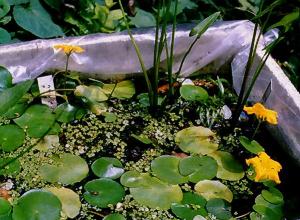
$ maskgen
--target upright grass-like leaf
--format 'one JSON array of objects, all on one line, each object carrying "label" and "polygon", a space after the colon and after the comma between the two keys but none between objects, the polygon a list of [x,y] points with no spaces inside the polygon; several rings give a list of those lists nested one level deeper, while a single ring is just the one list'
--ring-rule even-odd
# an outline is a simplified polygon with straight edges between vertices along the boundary
[{"label": "upright grass-like leaf", "polygon": [[220,14],[220,12],[217,12],[213,14],[206,18],[197,25],[192,29],[189,35],[191,37],[196,36],[194,40],[189,47],[184,56],[180,64],[180,66],[176,74],[176,79],[180,75],[182,68],[187,56],[191,51],[193,47],[200,38],[215,21],[219,18]]},{"label": "upright grass-like leaf", "polygon": [[147,86],[149,98],[150,103],[153,103],[153,91],[150,79],[149,78],[147,70],[145,66],[143,58],[138,45],[137,44],[133,36],[129,27],[129,24],[126,16],[125,13],[124,9],[122,5],[121,0],[118,0],[120,8],[121,8],[122,13],[126,27],[128,33],[130,37],[130,39],[134,47],[140,63],[141,67],[142,70],[144,75]]}]

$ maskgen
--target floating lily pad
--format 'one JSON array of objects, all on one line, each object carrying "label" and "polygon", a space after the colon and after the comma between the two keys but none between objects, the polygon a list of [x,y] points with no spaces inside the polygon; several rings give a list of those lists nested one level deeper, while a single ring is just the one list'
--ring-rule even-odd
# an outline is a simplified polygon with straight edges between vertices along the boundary
[{"label": "floating lily pad", "polygon": [[218,144],[217,144],[212,140],[215,136],[215,132],[214,134],[210,129],[200,126],[196,127],[197,126],[193,127],[190,127],[182,130],[177,133],[176,136],[175,140],[178,145],[179,145],[180,149],[184,151],[185,152],[199,154],[203,154],[203,155],[212,153],[218,149]]},{"label": "floating lily pad", "polygon": [[11,219],[12,206],[11,205],[8,201],[1,197],[0,198],[0,219],[3,220],[7,220]]},{"label": "floating lily pad", "polygon": [[101,208],[106,208],[110,204],[114,205],[121,201],[125,194],[124,188],[118,183],[110,179],[104,178],[100,178],[102,179],[93,180],[87,183],[84,187],[85,191],[84,196],[85,200],[90,204]]},{"label": "floating lily pad", "polygon": [[206,101],[209,97],[209,96],[206,90],[198,86],[192,85],[182,85],[180,89],[180,94],[185,100],[190,101]]},{"label": "floating lily pad", "polygon": [[20,197],[16,203],[13,208],[13,219],[16,220],[56,220],[60,219],[60,213],[62,209],[61,203],[55,195],[50,192],[45,191],[41,190],[30,190]]},{"label": "floating lily pad", "polygon": [[263,147],[256,141],[255,140],[251,140],[244,136],[240,136],[242,137],[239,137],[240,142],[243,147],[247,150],[252,153],[257,154],[261,152],[264,152],[265,151]]},{"label": "floating lily pad", "polygon": [[231,202],[233,198],[233,195],[229,188],[225,185],[219,181],[205,180],[198,182],[195,186],[195,191],[202,196],[207,200],[209,200],[215,198],[219,198],[227,200],[229,202]]},{"label": "floating lily pad", "polygon": [[64,184],[73,184],[82,180],[88,175],[89,169],[87,164],[85,160],[80,157],[76,155],[73,155],[69,153],[65,153],[58,157],[53,157],[53,159],[54,163],[50,165],[51,164],[46,164],[41,167],[40,171],[40,175],[47,181],[52,183],[56,183],[58,182]]},{"label": "floating lily pad", "polygon": [[136,171],[128,171],[122,175],[121,180],[121,184],[125,186],[130,188],[130,192],[135,200],[139,203],[143,205],[147,206],[151,208],[160,208],[166,210],[170,208],[172,203],[179,203],[182,199],[183,195],[181,189],[178,185],[170,185],[166,183],[155,177],[151,177],[148,173],[139,173]]},{"label": "floating lily pad", "polygon": [[142,205],[149,206],[147,207],[154,208],[159,208],[164,210],[168,210],[171,206],[172,203],[177,203],[181,201],[183,196],[182,193],[181,188],[177,185],[170,185],[163,182],[157,179],[157,180],[152,181],[152,182],[148,187],[144,187],[130,188],[130,192],[133,197],[136,201]]},{"label": "floating lily pad", "polygon": [[[182,199],[181,203],[173,203],[171,207],[172,211],[178,218],[183,219],[190,220],[194,220],[194,217],[199,215],[202,216],[207,216],[207,213],[205,209],[206,200],[201,196],[190,192],[188,192],[183,194],[183,201]],[[200,208],[195,209],[190,206],[192,205],[196,205],[200,207]]]},{"label": "floating lily pad", "polygon": [[261,195],[258,195],[255,200],[255,204],[253,207],[254,210],[261,215],[265,216],[266,219],[278,220],[282,219],[283,216],[282,203],[277,204],[273,204],[264,199],[265,198]]},{"label": "floating lily pad", "polygon": [[81,86],[77,86],[75,91],[74,92],[75,95],[80,97],[84,97],[91,101],[92,102],[99,102],[106,101],[108,98],[101,87],[92,85],[91,86],[79,85]]},{"label": "floating lily pad", "polygon": [[91,167],[93,172],[96,176],[101,177],[113,179],[116,179],[120,177],[124,172],[123,166],[121,162],[118,159],[114,158],[106,157],[102,157],[93,162],[92,166]]},{"label": "floating lily pad", "polygon": [[10,125],[6,125],[0,126],[0,149],[1,149],[6,152],[14,151],[15,150],[23,144],[25,138],[25,134],[23,130],[19,127],[15,125],[11,124]]},{"label": "floating lily pad", "polygon": [[71,218],[75,218],[80,212],[81,204],[80,200],[79,195],[70,189],[62,187],[63,188],[50,187],[52,188],[46,188],[46,190],[51,192],[52,193],[56,196],[57,196],[60,201],[62,205],[62,211],[67,217]]},{"label": "floating lily pad", "polygon": [[243,167],[230,153],[222,151],[216,151],[209,155],[211,156],[217,161],[218,167],[217,176],[218,178],[232,181],[236,181],[242,179],[244,176],[244,172]]},{"label": "floating lily pad", "polygon": [[104,84],[103,89],[103,91],[106,93],[104,94],[110,95],[112,92],[112,97],[120,99],[128,99],[132,97],[135,93],[135,88],[134,83],[130,80],[127,80],[117,83],[117,85],[113,84]]},{"label": "floating lily pad", "polygon": [[126,218],[122,215],[117,213],[113,213],[113,214],[108,215],[103,218],[103,220],[126,220]]},{"label": "floating lily pad", "polygon": [[262,193],[261,193],[264,199],[269,202],[273,204],[282,204],[284,202],[282,193],[277,189],[273,187],[268,190],[262,190]]},{"label": "floating lily pad", "polygon": [[216,217],[216,219],[221,220],[228,220],[232,218],[231,212],[231,208],[229,203],[226,201],[222,199],[219,199],[215,198],[217,199],[212,199],[207,202],[206,207],[209,213],[210,213]]},{"label": "floating lily pad", "polygon": [[140,173],[136,171],[128,171],[122,175],[120,180],[121,184],[127,187],[145,187],[149,186],[150,182],[154,180],[148,173]]},{"label": "floating lily pad", "polygon": [[[20,172],[21,170],[21,165],[19,161],[20,160],[15,160],[15,161],[6,166],[5,168],[1,169],[0,170],[0,176],[2,175],[6,176],[9,175],[14,176]],[[13,158],[0,158],[0,166],[4,165],[6,163]]]},{"label": "floating lily pad", "polygon": [[26,129],[28,134],[30,137],[39,138],[46,134],[46,133],[54,124],[55,120],[55,116],[51,111],[48,106],[44,105],[31,105],[25,112],[22,116],[16,119],[14,119],[15,123],[24,129]]},{"label": "floating lily pad", "polygon": [[60,122],[67,123],[73,121],[75,118],[76,113],[78,109],[74,106],[68,103],[63,103],[56,108],[54,112],[55,112],[58,117],[55,119]]},{"label": "floating lily pad", "polygon": [[215,177],[217,173],[218,166],[217,163],[212,157],[206,156],[198,157],[200,156],[190,156],[192,157],[187,157],[182,159],[179,164],[179,169],[180,173],[184,176],[189,176],[189,181],[196,183],[200,181],[200,180],[211,179]]},{"label": "floating lily pad", "polygon": [[179,184],[184,183],[188,181],[188,177],[184,176],[182,176],[179,172],[179,168],[180,158],[174,156],[170,156],[164,155],[166,156],[161,156],[153,160],[151,164],[151,167],[153,174],[163,181],[173,184]]}]

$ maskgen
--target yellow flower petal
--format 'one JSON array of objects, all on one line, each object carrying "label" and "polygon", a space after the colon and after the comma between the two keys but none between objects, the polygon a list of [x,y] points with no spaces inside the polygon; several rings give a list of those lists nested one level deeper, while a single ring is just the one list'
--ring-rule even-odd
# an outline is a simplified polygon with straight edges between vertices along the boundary
[{"label": "yellow flower petal", "polygon": [[278,124],[277,118],[278,116],[277,112],[266,108],[260,103],[256,103],[253,107],[244,107],[244,111],[246,111],[248,115],[253,114],[255,114],[257,118],[261,120],[266,121],[271,124],[275,124],[274,125]]},{"label": "yellow flower petal", "polygon": [[252,165],[255,171],[256,175],[254,180],[257,182],[263,180],[272,180],[278,184],[280,183],[279,175],[278,174],[279,172],[282,168],[281,164],[276,161],[271,159],[265,152],[260,152],[256,157],[248,159],[246,159],[246,164],[249,165],[247,166]]},{"label": "yellow flower petal", "polygon": [[80,53],[84,52],[84,49],[79,46],[71,45],[63,44],[60,44],[52,46],[56,49],[61,49],[65,54],[70,55],[72,53]]}]

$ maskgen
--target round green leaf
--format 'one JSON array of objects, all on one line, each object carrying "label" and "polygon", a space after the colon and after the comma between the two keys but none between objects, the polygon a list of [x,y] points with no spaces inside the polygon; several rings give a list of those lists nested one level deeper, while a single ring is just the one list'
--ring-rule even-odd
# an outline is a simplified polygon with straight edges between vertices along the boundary
[{"label": "round green leaf", "polygon": [[15,123],[21,127],[21,128],[26,129],[29,136],[35,138],[39,138],[43,136],[54,124],[55,120],[55,116],[51,111],[48,106],[42,105],[31,105],[22,116],[16,119],[14,119]]},{"label": "round green leaf", "polygon": [[117,213],[113,213],[113,214],[108,215],[103,218],[103,220],[126,220],[126,218],[122,215]]},{"label": "round green leaf", "polygon": [[6,0],[0,0],[0,18],[4,17],[9,11],[10,10],[10,6]]},{"label": "round green leaf", "polygon": [[48,164],[42,165],[41,169],[40,170],[40,175],[47,181],[52,183],[73,184],[82,180],[88,175],[89,169],[87,164],[85,160],[80,157],[76,155],[73,155],[69,153],[65,153],[58,157],[54,157],[53,160],[53,164]]},{"label": "round green leaf", "polygon": [[230,153],[222,151],[216,151],[209,155],[212,157],[217,161],[218,167],[217,176],[218,178],[232,181],[236,181],[242,179],[244,176],[244,172],[243,167]]},{"label": "round green leaf", "polygon": [[92,166],[91,167],[93,172],[96,176],[101,177],[115,179],[119,178],[124,172],[123,166],[119,160],[115,158],[106,157],[102,157],[93,162]]},{"label": "round green leaf", "polygon": [[265,151],[263,147],[256,141],[255,140],[251,140],[244,136],[240,136],[242,137],[239,137],[240,142],[243,147],[247,150],[252,153],[257,154],[261,152],[264,152]]},{"label": "round green leaf", "polygon": [[59,199],[54,195],[52,193],[40,190],[30,190],[20,197],[17,202],[14,206],[13,211],[13,219],[16,220],[58,220],[60,219],[60,213],[62,208]]},{"label": "round green leaf", "polygon": [[125,194],[124,188],[118,183],[110,179],[104,178],[101,179],[93,180],[84,185],[84,189],[87,191],[83,194],[85,199],[89,204],[102,208],[106,208],[110,204],[114,205],[121,201]]},{"label": "round green leaf", "polygon": [[[0,67],[0,92],[7,88],[13,87],[12,86],[12,75],[10,73],[5,67],[1,66]],[[1,27],[0,30],[0,44],[2,41],[2,35],[1,31],[2,33]]]},{"label": "round green leaf", "polygon": [[136,8],[136,13],[134,17],[130,17],[131,22],[137,27],[139,28],[142,27],[148,27],[155,26],[156,24],[156,20],[152,13],[145,11],[139,8]]},{"label": "round green leaf", "polygon": [[153,174],[163,181],[173,184],[179,184],[184,183],[188,181],[188,177],[182,176],[179,172],[179,166],[180,158],[174,156],[170,156],[164,155],[166,156],[161,156],[155,159],[151,162],[151,167]]},{"label": "round green leaf", "polygon": [[[7,43],[11,41],[11,36],[5,29],[1,28],[0,29],[0,44],[2,44]],[[2,90],[0,85],[0,87],[0,93]],[[0,80],[1,83],[1,79]],[[1,75],[0,77],[1,78]]]},{"label": "round green leaf", "polygon": [[[188,192],[183,194],[183,199],[180,204],[176,203],[173,203],[171,207],[173,213],[178,217],[182,219],[191,220],[193,220],[195,216],[199,216],[197,215],[203,216],[207,216],[207,213],[205,209],[206,200],[201,196],[190,192]],[[201,207],[199,208],[195,209],[190,206],[192,205],[197,205]]]},{"label": "round green leaf", "polygon": [[[4,168],[2,169],[0,169],[0,176],[2,175],[6,176],[9,175],[14,176],[20,172],[21,170],[21,165],[19,161],[20,160],[15,160]],[[1,166],[8,162],[8,161],[12,159],[13,158],[0,158],[0,166]]]},{"label": "round green leaf", "polygon": [[217,150],[218,146],[218,144],[214,143],[215,142],[211,140],[215,137],[215,133],[213,133],[210,129],[200,126],[196,127],[195,125],[194,127],[190,127],[182,130],[177,133],[175,139],[176,142],[179,146],[181,150],[188,153],[203,154],[203,155],[212,153],[213,152]]},{"label": "round green leaf", "polygon": [[205,199],[209,200],[215,198],[219,198],[227,200],[229,202],[231,202],[233,198],[233,195],[229,188],[225,185],[219,181],[205,180],[198,182],[195,186],[195,190],[198,194],[202,195]]},{"label": "round green leaf", "polygon": [[34,148],[39,150],[40,151],[46,152],[47,151],[52,148],[54,148],[54,147],[59,145],[59,137],[56,135],[49,135],[45,136],[39,143],[38,142]]},{"label": "round green leaf", "polygon": [[12,124],[10,125],[6,125],[0,126],[0,147],[3,151],[8,152],[16,150],[17,148],[23,144],[25,138],[25,134],[23,130],[17,126]]},{"label": "round green leaf", "polygon": [[229,203],[226,201],[222,199],[219,199],[215,198],[217,199],[212,199],[207,202],[206,207],[209,213],[213,214],[218,220],[228,220],[232,218],[231,212],[231,208]]},{"label": "round green leaf", "polygon": [[153,182],[153,178],[147,173],[140,173],[136,171],[128,171],[122,175],[120,180],[121,184],[127,187],[146,187]]},{"label": "round green leaf", "polygon": [[180,173],[184,176],[189,176],[189,181],[196,183],[200,181],[200,180],[211,179],[215,177],[217,173],[218,166],[217,163],[212,157],[206,156],[198,157],[200,156],[190,156],[192,157],[187,157],[182,159],[179,164],[179,169]]},{"label": "round green leaf", "polygon": [[1,92],[0,101],[0,116],[2,116],[9,111],[9,109],[18,103],[19,101],[26,93],[31,87],[33,80],[27,80],[16,85]]},{"label": "round green leaf", "polygon": [[70,189],[62,187],[63,188],[50,187],[52,188],[46,188],[46,190],[51,192],[52,193],[56,196],[57,196],[60,201],[62,205],[62,211],[67,217],[71,218],[75,218],[80,212],[81,204],[80,200],[79,195]]},{"label": "round green leaf", "polygon": [[103,89],[103,91],[106,93],[104,94],[110,95],[112,92],[112,97],[120,99],[128,99],[132,97],[135,93],[135,88],[134,83],[130,80],[127,80],[117,83],[117,85],[113,84],[104,84]]},{"label": "round green leaf", "polygon": [[108,98],[101,87],[92,85],[91,86],[79,85],[81,86],[77,86],[75,91],[74,92],[75,95],[80,97],[84,97],[88,99],[89,101],[94,102],[102,102],[107,100]]},{"label": "round green leaf", "polygon": [[282,193],[277,189],[273,187],[268,190],[262,190],[262,193],[261,193],[264,199],[269,202],[273,204],[282,204],[284,202]]},{"label": "round green leaf", "polygon": [[117,120],[117,116],[113,113],[109,112],[105,112],[102,114],[105,118],[104,117],[105,122],[115,122]]},{"label": "round green leaf", "polygon": [[147,207],[154,208],[159,208],[164,210],[168,210],[170,208],[172,203],[179,203],[182,199],[183,195],[181,189],[178,185],[169,185],[165,183],[160,181],[159,179],[152,177],[154,179],[150,184],[149,182],[149,186],[145,187],[130,188],[130,192],[133,197],[136,201],[142,205],[149,206]]},{"label": "round green leaf", "polygon": [[9,119],[13,119],[19,117],[24,113],[28,106],[27,102],[20,102],[22,103],[18,103],[10,108],[3,116],[5,118]]},{"label": "round green leaf", "polygon": [[55,119],[60,122],[67,123],[75,119],[75,116],[78,109],[70,104],[68,103],[63,103],[56,108],[54,112],[55,112],[57,116],[58,114],[58,118]]},{"label": "round green leaf", "polygon": [[4,217],[8,217],[11,214],[12,208],[11,204],[6,200],[4,198],[0,197],[0,218],[1,220],[3,216],[4,219]]},{"label": "round green leaf", "polygon": [[261,195],[258,195],[255,200],[255,204],[253,207],[254,210],[258,213],[266,217],[266,218],[271,220],[272,219],[277,220],[282,219],[283,213],[282,206],[284,204],[273,204],[264,199],[265,198]]},{"label": "round green leaf", "polygon": [[190,101],[206,101],[209,97],[209,96],[206,90],[198,86],[192,85],[182,85],[180,89],[180,94],[185,100]]},{"label": "round green leaf", "polygon": [[39,1],[40,0],[31,0],[30,2],[30,6],[28,7],[22,5],[18,5],[14,7],[13,14],[13,16],[17,24],[24,29],[37,36],[41,38],[49,38],[54,37],[63,36],[64,34],[60,27],[57,25],[53,23],[49,14],[42,6]]}]

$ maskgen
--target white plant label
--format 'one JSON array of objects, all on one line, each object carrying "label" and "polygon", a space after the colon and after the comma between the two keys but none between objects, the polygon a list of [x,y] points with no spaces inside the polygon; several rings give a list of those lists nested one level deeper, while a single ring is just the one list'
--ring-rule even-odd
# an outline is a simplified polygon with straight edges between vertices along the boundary
[{"label": "white plant label", "polygon": [[57,100],[56,100],[54,83],[52,75],[46,75],[48,76],[39,77],[37,78],[40,94],[42,94],[41,102],[46,105],[53,109],[57,107]]}]

